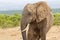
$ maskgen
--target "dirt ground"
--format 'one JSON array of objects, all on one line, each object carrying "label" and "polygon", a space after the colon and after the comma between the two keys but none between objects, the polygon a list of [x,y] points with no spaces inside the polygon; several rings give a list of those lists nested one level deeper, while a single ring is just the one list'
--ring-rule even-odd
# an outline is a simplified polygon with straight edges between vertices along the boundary
[{"label": "dirt ground", "polygon": [[[14,28],[2,29],[0,29],[0,40],[22,40],[21,32],[20,27],[16,27]],[[51,27],[51,28],[47,34],[47,40],[60,40],[60,26],[55,26]]]}]

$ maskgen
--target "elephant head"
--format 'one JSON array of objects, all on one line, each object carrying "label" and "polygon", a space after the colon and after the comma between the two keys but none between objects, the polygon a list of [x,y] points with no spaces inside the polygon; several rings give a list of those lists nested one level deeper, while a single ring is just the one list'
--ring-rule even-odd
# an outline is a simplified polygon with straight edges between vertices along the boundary
[{"label": "elephant head", "polygon": [[36,10],[35,6],[31,4],[27,4],[24,8],[22,14],[21,26],[21,30],[24,30],[26,28],[27,24],[35,20],[36,18]]},{"label": "elephant head", "polygon": [[21,30],[25,29],[28,23],[29,23],[35,20],[38,22],[42,21],[43,19],[47,17],[48,13],[50,13],[50,9],[48,5],[44,2],[37,2],[39,3],[32,4],[28,4],[24,7],[22,15],[21,26],[22,27]]}]

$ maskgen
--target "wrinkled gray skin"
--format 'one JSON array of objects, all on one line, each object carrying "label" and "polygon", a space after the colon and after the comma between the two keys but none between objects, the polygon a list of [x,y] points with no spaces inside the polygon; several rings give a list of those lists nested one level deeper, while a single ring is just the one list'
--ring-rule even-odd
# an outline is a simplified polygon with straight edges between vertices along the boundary
[{"label": "wrinkled gray skin", "polygon": [[52,25],[53,23],[53,17],[51,13],[52,13],[50,10],[50,9],[46,2],[40,2],[32,4],[27,4],[24,8],[22,13],[21,26],[21,31],[25,29],[28,23],[30,24],[29,27],[28,34],[27,35],[28,35],[27,39],[26,39],[26,32],[24,32],[26,31],[22,32],[23,40],[38,40],[41,39],[42,40],[46,40],[46,34]]}]

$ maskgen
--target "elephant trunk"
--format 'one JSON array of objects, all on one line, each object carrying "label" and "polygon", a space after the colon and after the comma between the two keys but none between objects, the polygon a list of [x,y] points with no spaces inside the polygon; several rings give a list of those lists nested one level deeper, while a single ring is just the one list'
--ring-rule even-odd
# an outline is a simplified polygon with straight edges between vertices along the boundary
[{"label": "elephant trunk", "polygon": [[23,40],[26,40],[26,31],[24,31],[23,33],[22,31],[22,36]]},{"label": "elephant trunk", "polygon": [[26,30],[27,26],[30,22],[30,19],[26,18],[28,19],[22,18],[21,23],[21,29],[23,40],[27,40],[26,37]]},{"label": "elephant trunk", "polygon": [[[23,40],[26,40],[26,31],[23,31],[26,28],[27,23],[24,23],[23,19],[21,23],[21,32],[22,32],[22,37],[23,37]],[[23,32],[22,31],[23,31]]]}]

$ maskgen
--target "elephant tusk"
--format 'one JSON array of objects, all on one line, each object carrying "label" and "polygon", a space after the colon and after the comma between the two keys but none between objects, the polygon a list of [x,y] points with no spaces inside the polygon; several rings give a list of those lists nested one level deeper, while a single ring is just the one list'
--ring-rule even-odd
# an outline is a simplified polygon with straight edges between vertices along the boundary
[{"label": "elephant tusk", "polygon": [[26,31],[26,39],[28,37],[28,33],[29,25],[31,24],[28,24],[26,28],[23,30],[22,31],[22,32]]},{"label": "elephant tusk", "polygon": [[26,31],[26,27],[23,31],[22,29],[22,32]]},{"label": "elephant tusk", "polygon": [[30,24],[27,25],[26,34],[26,39],[28,37],[28,33],[29,27]]}]

